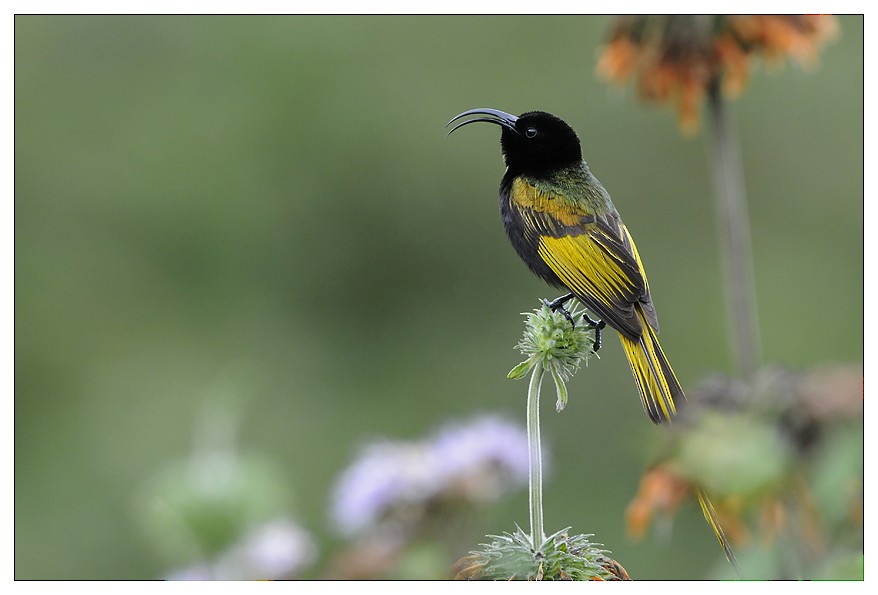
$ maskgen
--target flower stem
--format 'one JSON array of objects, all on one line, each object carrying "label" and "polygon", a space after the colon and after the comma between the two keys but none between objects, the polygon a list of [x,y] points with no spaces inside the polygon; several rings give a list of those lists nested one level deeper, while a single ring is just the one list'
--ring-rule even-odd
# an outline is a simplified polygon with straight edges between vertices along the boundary
[{"label": "flower stem", "polygon": [[740,148],[728,111],[722,98],[719,78],[715,77],[708,88],[708,102],[713,133],[710,142],[715,197],[717,206],[717,219],[725,276],[729,333],[737,372],[745,378],[752,378],[762,357],[756,311],[756,298],[749,223]]},{"label": "flower stem", "polygon": [[533,368],[528,390],[527,413],[527,427],[529,458],[529,501],[531,526],[530,531],[531,542],[535,550],[543,545],[546,538],[544,530],[542,498],[542,462],[539,413],[540,390],[544,370],[541,363],[537,362]]}]

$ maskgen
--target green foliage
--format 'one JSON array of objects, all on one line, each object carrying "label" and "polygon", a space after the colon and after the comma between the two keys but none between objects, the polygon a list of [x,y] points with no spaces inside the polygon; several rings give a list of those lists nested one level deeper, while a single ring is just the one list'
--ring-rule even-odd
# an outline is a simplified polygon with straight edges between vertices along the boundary
[{"label": "green foliage", "polygon": [[813,466],[809,471],[809,477],[816,503],[830,531],[838,533],[849,523],[851,514],[850,503],[863,490],[864,456],[864,427],[861,419],[856,423],[841,424],[827,432],[824,445],[814,457]]},{"label": "green foliage", "polygon": [[779,483],[788,471],[792,456],[788,445],[778,433],[774,425],[767,420],[748,415],[725,412],[704,415],[697,427],[679,444],[679,461],[708,492],[717,496],[736,495],[750,497]]}]

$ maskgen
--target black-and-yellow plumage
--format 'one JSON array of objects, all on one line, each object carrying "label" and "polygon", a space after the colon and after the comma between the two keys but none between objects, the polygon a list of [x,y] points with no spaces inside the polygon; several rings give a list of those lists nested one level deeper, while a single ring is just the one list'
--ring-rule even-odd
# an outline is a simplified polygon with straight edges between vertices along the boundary
[{"label": "black-and-yellow plumage", "polygon": [[479,121],[498,124],[502,127],[501,146],[507,169],[500,186],[500,211],[508,237],[519,255],[532,271],[553,286],[571,291],[586,307],[618,332],[638,388],[644,409],[654,423],[671,421],[684,394],[657,339],[659,327],[644,268],[636,247],[604,187],[590,171],[582,156],[579,137],[563,120],[545,112],[529,112],[517,117],[491,108],[466,111],[454,119],[477,114],[489,116],[467,120],[456,127]]},{"label": "black-and-yellow plumage", "polygon": [[[507,234],[517,253],[533,272],[553,286],[569,291],[604,322],[618,332],[646,413],[654,423],[670,422],[685,397],[682,389],[658,341],[659,326],[643,264],[630,234],[621,219],[608,193],[583,160],[579,138],[570,126],[556,116],[543,112],[528,112],[517,117],[498,110],[482,108],[461,113],[448,124],[467,116],[480,116],[463,121],[452,129],[474,122],[487,122],[501,125],[501,148],[507,168],[500,185],[500,211]],[[704,514],[732,563],[734,557],[707,496],[700,490],[698,496]]]},{"label": "black-and-yellow plumage", "polygon": [[676,403],[683,398],[683,392],[657,340],[658,322],[641,260],[629,233],[612,204],[608,195],[582,160],[577,164],[540,179],[508,170],[501,185],[501,214],[509,237],[519,254],[535,273],[554,286],[567,289],[600,318],[618,332],[638,387],[644,409],[653,422],[670,421],[676,412]]}]

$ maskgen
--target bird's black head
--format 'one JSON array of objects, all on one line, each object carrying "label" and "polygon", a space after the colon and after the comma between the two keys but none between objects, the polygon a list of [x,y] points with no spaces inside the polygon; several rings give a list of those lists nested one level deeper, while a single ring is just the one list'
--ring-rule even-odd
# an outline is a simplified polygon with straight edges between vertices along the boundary
[{"label": "bird's black head", "polygon": [[489,117],[479,117],[464,121],[453,128],[451,132],[467,124],[475,122],[488,122],[502,126],[501,147],[504,158],[508,167],[517,173],[539,174],[552,172],[577,163],[582,160],[580,141],[574,130],[565,122],[556,116],[545,112],[537,111],[527,112],[517,117],[501,111],[487,108],[481,108],[463,112],[451,120],[449,124],[461,118],[471,115],[484,115]]}]

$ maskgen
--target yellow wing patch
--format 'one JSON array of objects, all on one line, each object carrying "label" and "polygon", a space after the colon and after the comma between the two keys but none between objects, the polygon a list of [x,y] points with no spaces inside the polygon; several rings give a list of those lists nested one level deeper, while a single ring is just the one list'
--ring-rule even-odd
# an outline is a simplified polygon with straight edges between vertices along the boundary
[{"label": "yellow wing patch", "polygon": [[571,291],[580,295],[589,296],[597,300],[609,310],[617,311],[632,312],[634,303],[638,301],[642,293],[642,288],[639,284],[639,279],[632,279],[620,265],[619,261],[588,234],[558,237],[541,236],[539,240],[538,254]]},{"label": "yellow wing patch", "polygon": [[521,178],[514,178],[510,190],[510,202],[523,223],[525,238],[533,247],[542,261],[568,289],[576,294],[598,315],[616,329],[633,339],[639,337],[642,332],[641,320],[635,315],[635,305],[642,303],[651,325],[655,320],[644,279],[642,266],[627,231],[614,211],[599,215],[591,212],[586,203],[571,201],[549,189],[540,188]]},{"label": "yellow wing patch", "polygon": [[517,177],[512,181],[511,196],[516,205],[524,214],[528,210],[538,213],[546,213],[563,226],[573,226],[581,224],[584,217],[589,215],[566,201],[561,196],[543,191]]}]

